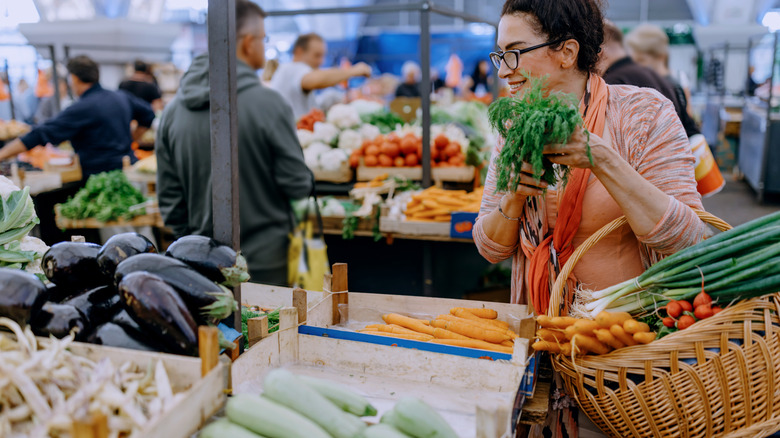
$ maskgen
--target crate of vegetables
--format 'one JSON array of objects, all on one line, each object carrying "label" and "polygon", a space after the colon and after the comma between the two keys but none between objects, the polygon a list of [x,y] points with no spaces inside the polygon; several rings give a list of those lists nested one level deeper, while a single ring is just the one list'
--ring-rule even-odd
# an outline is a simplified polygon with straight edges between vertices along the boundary
[{"label": "crate of vegetables", "polygon": [[8,318],[0,318],[0,326],[11,333],[0,331],[0,370],[7,378],[0,389],[0,404],[4,407],[0,419],[0,435],[9,438],[35,436],[79,436],[83,427],[97,427],[106,434],[86,436],[142,436],[146,438],[186,438],[199,429],[207,419],[223,406],[226,399],[225,390],[228,386],[228,365],[220,362],[203,375],[201,359],[150,352],[137,351],[73,342],[73,334],[61,339],[35,337],[29,327],[23,328]]},{"label": "crate of vegetables", "polygon": [[[382,174],[387,174],[412,180],[422,180],[421,158],[422,154],[422,143],[421,134],[414,131],[399,132],[392,132],[387,135],[381,135],[371,140],[364,141],[360,148],[353,151],[350,157],[350,164],[357,169],[357,181],[369,181]],[[460,142],[468,140],[451,140],[443,127],[435,126],[432,132],[431,156],[432,178],[437,181],[458,182],[469,182],[474,180],[474,167],[466,165],[466,146]],[[449,134],[454,137],[458,134]]]},{"label": "crate of vegetables", "polygon": [[626,224],[625,217],[614,221],[582,244],[563,268],[552,290],[549,316],[539,318],[538,349],[554,352],[553,365],[560,373],[566,386],[587,414],[604,432],[613,437],[678,436],[766,436],[780,428],[778,362],[780,317],[776,311],[780,302],[780,256],[780,213],[769,215],[732,229],[722,221],[704,212],[697,212],[702,220],[726,231],[668,257],[652,266],[640,276],[601,291],[579,291],[571,312],[580,319],[558,315],[566,279],[581,256],[604,236]]},{"label": "crate of vegetables", "polygon": [[[362,410],[363,419],[370,423],[381,422],[402,430],[410,424],[393,417],[398,414],[408,415],[407,405],[412,399],[419,412],[434,411],[428,418],[444,429],[441,436],[453,437],[504,436],[511,433],[512,408],[525,370],[526,355],[523,348],[516,348],[515,356],[500,360],[490,360],[401,346],[410,340],[398,339],[385,343],[325,337],[306,333],[307,326],[299,326],[296,308],[282,308],[280,316],[280,330],[254,345],[234,362],[231,372],[234,392],[243,397],[274,391],[276,368],[282,368],[310,382],[330,381],[367,401],[371,408]],[[301,395],[309,391],[291,389],[291,394],[274,394],[273,401],[279,402],[278,397],[286,397],[282,404],[290,407],[298,403],[307,405],[312,401]],[[335,415],[330,417],[335,428],[345,427]],[[349,420],[353,427],[362,429],[366,424]],[[359,334],[367,338],[393,339],[388,337]],[[309,405],[317,416],[323,408]],[[296,388],[297,384],[287,382],[283,387]],[[442,350],[464,348],[442,345]]]}]

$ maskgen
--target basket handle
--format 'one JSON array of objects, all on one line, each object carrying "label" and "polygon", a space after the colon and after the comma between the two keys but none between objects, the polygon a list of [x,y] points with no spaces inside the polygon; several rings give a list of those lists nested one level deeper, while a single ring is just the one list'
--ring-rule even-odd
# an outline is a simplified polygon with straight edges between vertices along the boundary
[{"label": "basket handle", "polygon": [[[584,254],[594,246],[607,235],[628,223],[625,216],[621,216],[604,226],[586,240],[579,246],[576,249],[565,265],[561,269],[561,271],[556,280],[551,291],[550,302],[548,309],[548,315],[553,316],[559,316],[561,305],[563,299],[566,282],[574,267]],[[726,231],[732,228],[730,225],[721,219],[705,211],[699,210],[693,210],[701,220],[721,231]]]}]

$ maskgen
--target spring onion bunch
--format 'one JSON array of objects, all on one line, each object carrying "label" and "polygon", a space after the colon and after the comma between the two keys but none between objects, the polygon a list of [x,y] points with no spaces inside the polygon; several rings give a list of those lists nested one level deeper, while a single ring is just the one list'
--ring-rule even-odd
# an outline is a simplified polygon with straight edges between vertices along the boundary
[{"label": "spring onion bunch", "polygon": [[[530,88],[520,97],[503,97],[489,106],[489,119],[492,126],[505,141],[505,145],[496,160],[497,178],[497,191],[516,191],[520,182],[522,162],[526,162],[532,165],[534,178],[546,181],[550,186],[559,181],[566,182],[569,172],[568,167],[555,165],[542,154],[544,147],[551,144],[566,144],[571,136],[583,123],[576,99],[573,95],[559,92],[550,92],[545,89],[545,78],[529,78]],[[592,158],[588,145],[588,155],[592,164]]]},{"label": "spring onion bunch", "polygon": [[760,296],[780,291],[780,211],[752,221],[722,233],[676,253],[655,264],[638,277],[599,291],[581,291],[572,311],[593,318],[602,310],[628,312],[634,315],[645,315],[673,300],[687,300],[693,298],[703,289],[716,301],[724,303]]}]

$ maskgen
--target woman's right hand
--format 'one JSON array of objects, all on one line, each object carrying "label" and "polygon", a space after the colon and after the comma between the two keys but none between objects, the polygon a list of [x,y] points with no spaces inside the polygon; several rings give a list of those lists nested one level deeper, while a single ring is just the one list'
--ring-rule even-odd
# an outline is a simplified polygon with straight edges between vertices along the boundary
[{"label": "woman's right hand", "polygon": [[528,197],[541,195],[544,189],[548,187],[547,183],[543,181],[537,181],[533,176],[533,168],[529,163],[523,162],[521,167],[520,182],[515,193],[506,193],[500,201],[502,210],[507,217],[521,217],[525,203]]}]

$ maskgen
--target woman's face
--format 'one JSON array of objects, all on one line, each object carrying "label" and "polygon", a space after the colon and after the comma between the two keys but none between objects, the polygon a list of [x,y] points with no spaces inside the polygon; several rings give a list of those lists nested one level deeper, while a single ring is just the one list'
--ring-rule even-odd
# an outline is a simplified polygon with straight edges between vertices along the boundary
[{"label": "woman's face", "polygon": [[[549,89],[555,90],[561,88],[570,78],[564,75],[566,70],[562,66],[560,52],[553,50],[549,47],[543,47],[520,55],[518,59],[518,67],[512,71],[502,60],[498,73],[499,77],[506,80],[510,88],[510,93],[515,94],[523,91],[525,87],[529,85],[527,81],[528,77],[538,77],[549,76],[547,84]],[[547,37],[537,33],[532,25],[534,17],[526,13],[521,14],[504,15],[499,22],[497,43],[500,51],[527,48],[547,42]]]}]

